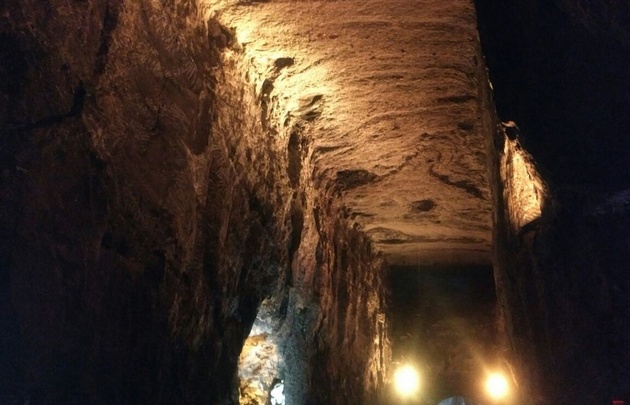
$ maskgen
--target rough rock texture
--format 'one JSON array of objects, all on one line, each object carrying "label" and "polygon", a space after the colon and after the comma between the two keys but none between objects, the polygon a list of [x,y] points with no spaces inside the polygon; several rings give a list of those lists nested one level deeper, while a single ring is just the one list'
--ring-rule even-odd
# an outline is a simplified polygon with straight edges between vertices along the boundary
[{"label": "rough rock texture", "polygon": [[[0,188],[0,402],[61,403],[190,403],[234,403],[237,399],[236,367],[239,354],[263,298],[272,296],[278,304],[278,318],[287,319],[282,330],[284,357],[293,357],[286,378],[294,403],[319,403],[333,385],[348,394],[331,399],[330,403],[367,403],[383,381],[388,354],[384,308],[383,262],[371,250],[370,242],[351,225],[328,182],[313,182],[310,124],[319,117],[320,94],[304,95],[294,107],[270,111],[271,75],[261,82],[256,68],[230,30],[215,20],[216,6],[192,1],[10,1],[0,4],[0,150],[2,173]],[[292,58],[275,58],[271,76],[294,64]]]},{"label": "rough rock texture", "polygon": [[[382,261],[372,250],[370,241],[352,226],[342,205],[334,198],[336,191],[330,185],[331,179],[314,177],[314,149],[316,110],[320,97],[310,92],[301,96],[300,102],[286,106],[278,104],[271,95],[272,89],[281,86],[285,69],[293,64],[292,58],[280,55],[261,61],[251,57],[246,48],[235,47],[223,54],[224,69],[217,87],[217,95],[226,105],[218,110],[228,113],[218,118],[218,127],[236,135],[243,134],[239,141],[243,145],[235,150],[235,160],[244,168],[251,164],[258,172],[251,180],[258,179],[257,190],[279,183],[285,188],[270,188],[278,194],[263,194],[264,201],[274,201],[274,209],[283,211],[288,233],[283,243],[288,255],[287,273],[282,275],[283,288],[275,296],[279,302],[279,315],[284,321],[277,334],[282,362],[279,373],[284,380],[287,403],[316,404],[325,401],[332,404],[367,403],[377,400],[378,390],[383,383],[389,358],[385,309],[385,267]],[[305,88],[297,86],[286,90],[301,93]],[[275,177],[276,163],[284,165]],[[343,392],[344,395],[331,396],[331,392]]]},{"label": "rough rock texture", "polygon": [[[220,1],[170,0],[5,0],[0,7],[0,403],[146,403],[231,404],[237,400],[237,359],[263,299],[272,301],[288,404],[351,404],[379,402],[388,377],[390,354],[386,319],[387,265],[487,265],[490,260],[490,179],[494,212],[495,274],[505,328],[515,353],[513,364],[524,400],[535,403],[603,403],[630,395],[630,321],[628,296],[630,179],[628,140],[630,93],[630,11],[626,2],[565,0],[559,2],[479,0],[477,4],[501,125],[495,116],[479,48],[471,0]],[[449,332],[438,322],[433,336]]]},{"label": "rough rock texture", "polygon": [[[630,356],[630,315],[627,296],[630,242],[627,233],[630,217],[628,209],[628,144],[627,137],[630,84],[627,75],[630,64],[630,9],[627,2],[605,1],[587,2],[567,0],[553,5],[542,1],[501,2],[479,0],[477,5],[483,42],[494,86],[498,112],[501,119],[515,121],[521,129],[516,133],[507,126],[500,127],[490,146],[493,170],[490,177],[494,195],[497,292],[503,309],[506,329],[516,356],[515,364],[524,397],[529,403],[552,404],[563,403],[590,404],[630,398],[630,377],[627,366]],[[521,181],[506,175],[519,165],[541,176],[521,176]],[[542,191],[540,180],[548,186],[547,193],[539,193],[538,199],[516,197],[524,191]],[[522,223],[511,213],[539,211]],[[524,166],[513,159],[518,149],[527,151]],[[523,210],[536,200],[540,210]],[[491,115],[483,120],[492,129]]]},{"label": "rough rock texture", "polygon": [[191,1],[171,2],[69,1],[43,2],[6,1],[0,7],[2,37],[0,65],[2,74],[1,135],[2,166],[1,289],[0,402],[28,400],[32,403],[225,403],[233,396],[236,361],[261,299],[275,289],[282,263],[286,263],[282,210],[276,211],[269,201],[257,199],[250,178],[242,178],[243,169],[231,159],[237,144],[228,137],[238,135],[243,128],[217,136],[214,132],[223,129],[217,121],[216,73],[219,68],[220,49],[228,45],[231,36],[212,21]]},{"label": "rough rock texture", "polygon": [[[262,77],[258,81],[260,96],[269,112],[282,124],[288,118],[297,116],[314,121],[315,133],[310,146],[313,150],[314,178],[330,180],[350,218],[358,224],[390,262],[395,264],[452,263],[484,264],[490,262],[490,198],[487,186],[483,134],[479,125],[478,70],[483,69],[479,56],[474,7],[471,1],[370,1],[303,1],[227,2],[218,19],[236,30],[236,37]],[[277,61],[292,61],[278,74]]]},{"label": "rough rock texture", "polygon": [[300,366],[300,359],[293,356],[285,357],[287,368],[287,403],[317,404],[322,403],[341,404],[356,403],[375,404],[380,402],[381,390],[387,377],[390,358],[388,332],[385,316],[386,303],[385,270],[383,262],[374,258],[370,243],[363,234],[348,226],[336,205],[319,200],[321,211],[316,209],[314,217],[307,218],[302,248],[293,267],[294,290],[289,301],[292,312],[288,314],[286,329],[289,353],[304,353],[309,367]]}]

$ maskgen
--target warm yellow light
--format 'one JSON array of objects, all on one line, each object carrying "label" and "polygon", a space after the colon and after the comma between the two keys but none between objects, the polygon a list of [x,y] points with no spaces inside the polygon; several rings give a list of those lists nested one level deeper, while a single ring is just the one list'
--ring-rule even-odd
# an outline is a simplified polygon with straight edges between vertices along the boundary
[{"label": "warm yellow light", "polygon": [[420,380],[419,373],[410,365],[404,365],[397,369],[394,375],[394,383],[396,390],[398,394],[404,397],[410,397],[417,393],[419,389],[420,385]]},{"label": "warm yellow light", "polygon": [[489,376],[486,382],[486,390],[490,397],[495,400],[499,400],[505,398],[508,394],[509,388],[507,379],[503,375],[498,373],[494,373]]}]

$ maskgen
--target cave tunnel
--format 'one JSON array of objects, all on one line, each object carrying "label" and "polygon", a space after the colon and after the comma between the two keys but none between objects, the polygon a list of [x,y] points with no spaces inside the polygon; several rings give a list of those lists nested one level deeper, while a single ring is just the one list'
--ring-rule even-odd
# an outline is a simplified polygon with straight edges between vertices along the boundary
[{"label": "cave tunnel", "polygon": [[419,404],[630,404],[630,140],[630,3],[620,0],[337,0],[5,0],[0,3],[0,404],[215,404],[220,405]]},{"label": "cave tunnel", "polygon": [[488,401],[484,386],[489,375],[497,373],[506,374],[511,371],[506,365],[508,361],[506,354],[507,348],[501,337],[492,266],[451,266],[396,267],[391,269],[391,325],[392,361],[396,368],[412,363],[420,375],[422,390],[415,403],[438,403],[445,398],[458,397],[467,399],[471,403],[483,403]]}]

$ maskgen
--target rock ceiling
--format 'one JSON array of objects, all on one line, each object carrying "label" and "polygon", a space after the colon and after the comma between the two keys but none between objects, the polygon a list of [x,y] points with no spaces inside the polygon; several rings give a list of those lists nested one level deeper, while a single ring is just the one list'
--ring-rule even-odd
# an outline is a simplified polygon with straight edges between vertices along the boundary
[{"label": "rock ceiling", "polygon": [[[479,121],[478,74],[484,68],[480,60],[474,6],[470,0],[402,0],[286,1],[230,1],[212,6],[221,22],[234,31],[246,58],[250,59],[259,95],[276,100],[278,121],[288,114],[302,114],[311,126],[313,177],[331,177],[350,216],[394,265],[429,264],[489,264],[491,244],[491,209],[486,176],[484,139]],[[266,89],[265,74],[274,74],[273,85]]]}]

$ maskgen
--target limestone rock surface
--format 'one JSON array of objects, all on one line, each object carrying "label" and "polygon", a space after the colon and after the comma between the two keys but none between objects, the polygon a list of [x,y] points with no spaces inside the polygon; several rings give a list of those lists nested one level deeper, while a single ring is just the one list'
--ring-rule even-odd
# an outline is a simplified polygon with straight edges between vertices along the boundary
[{"label": "limestone rock surface", "polygon": [[[474,7],[471,1],[307,1],[272,1],[261,2],[223,2],[218,19],[233,30],[255,72],[261,99],[269,116],[288,126],[299,120],[310,123],[311,175],[317,187],[335,190],[350,220],[357,223],[389,261],[396,264],[439,263],[479,264],[489,262],[491,227],[489,191],[486,178],[485,155],[478,90],[483,63],[480,57]],[[284,59],[292,63],[280,69],[276,66]]]}]

